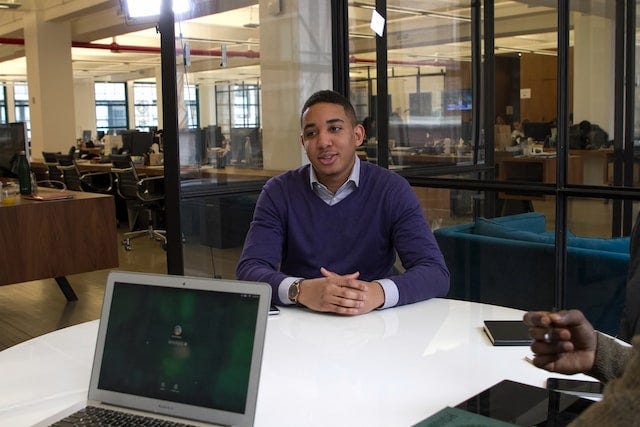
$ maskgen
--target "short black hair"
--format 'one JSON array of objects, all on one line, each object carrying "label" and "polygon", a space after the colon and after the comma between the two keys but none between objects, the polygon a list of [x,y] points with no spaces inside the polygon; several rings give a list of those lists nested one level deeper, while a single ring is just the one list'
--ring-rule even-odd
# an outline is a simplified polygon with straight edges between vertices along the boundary
[{"label": "short black hair", "polygon": [[358,123],[355,110],[348,98],[338,92],[331,90],[321,90],[313,94],[307,99],[302,108],[300,116],[300,122],[302,127],[302,117],[305,111],[312,106],[319,103],[327,103],[341,105],[354,126]]}]

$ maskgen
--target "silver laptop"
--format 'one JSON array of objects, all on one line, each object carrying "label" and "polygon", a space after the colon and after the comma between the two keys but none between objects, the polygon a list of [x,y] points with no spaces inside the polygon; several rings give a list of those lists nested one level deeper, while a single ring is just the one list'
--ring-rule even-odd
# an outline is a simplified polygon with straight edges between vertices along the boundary
[{"label": "silver laptop", "polygon": [[96,406],[195,425],[199,422],[208,424],[250,426],[254,421],[266,325],[272,290],[267,284],[259,283],[125,272],[111,272],[108,276],[89,389],[87,406]]}]

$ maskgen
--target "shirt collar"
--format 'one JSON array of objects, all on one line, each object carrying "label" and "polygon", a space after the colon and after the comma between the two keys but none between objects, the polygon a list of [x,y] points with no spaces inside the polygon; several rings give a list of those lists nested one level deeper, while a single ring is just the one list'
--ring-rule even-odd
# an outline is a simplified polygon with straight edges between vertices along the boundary
[{"label": "shirt collar", "polygon": [[[350,174],[346,182],[352,181],[354,183],[355,187],[359,187],[360,165],[360,160],[356,154],[355,161]],[[322,185],[317,178],[313,165],[310,165],[310,186],[313,191],[314,183],[319,184],[317,185]]]}]

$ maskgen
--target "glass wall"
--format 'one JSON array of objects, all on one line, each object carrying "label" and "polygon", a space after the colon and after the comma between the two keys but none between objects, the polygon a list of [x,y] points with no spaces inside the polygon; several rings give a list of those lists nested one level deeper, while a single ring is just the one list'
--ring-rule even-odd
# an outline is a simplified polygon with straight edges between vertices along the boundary
[{"label": "glass wall", "polygon": [[[368,135],[358,157],[391,168],[407,178],[420,198],[425,214],[440,243],[452,273],[451,296],[529,309],[571,304],[590,313],[609,313],[595,321],[613,334],[621,300],[605,302],[597,292],[621,295],[624,280],[602,282],[588,263],[607,261],[608,252],[597,258],[577,256],[576,245],[625,243],[634,215],[636,173],[633,152],[633,135],[624,135],[636,103],[624,91],[625,62],[614,55],[626,46],[618,22],[627,22],[614,1],[550,2],[386,1],[384,30],[379,36],[370,27],[375,1],[366,0],[348,3],[349,95]],[[191,50],[191,65],[178,58],[178,80],[199,86],[200,128],[180,131],[181,213],[185,273],[232,277],[261,184],[271,176],[306,162],[299,146],[299,106],[311,92],[331,86],[331,61],[342,53],[332,52],[329,32],[305,34],[317,27],[328,28],[333,15],[327,5],[283,5],[286,11],[271,10],[258,3],[182,21],[177,52],[182,52],[187,40]],[[624,277],[624,261],[614,275]],[[324,24],[298,25],[324,18]],[[566,266],[555,249],[568,255]],[[583,275],[593,271],[592,283]]]},{"label": "glass wall", "polygon": [[[407,177],[422,199],[425,213],[438,238],[452,273],[452,288],[450,296],[519,307],[525,309],[548,308],[559,303],[587,311],[602,328],[614,333],[622,306],[621,299],[605,300],[597,294],[624,295],[626,264],[620,263],[610,280],[599,281],[603,274],[587,264],[594,262],[608,264],[607,251],[592,258],[577,256],[576,245],[617,245],[628,261],[628,237],[631,221],[637,210],[614,195],[591,198],[594,186],[606,192],[614,185],[635,185],[627,154],[633,141],[615,129],[616,119],[622,124],[632,103],[625,104],[625,92],[615,89],[625,75],[624,69],[616,71],[615,53],[625,48],[616,37],[616,20],[624,23],[624,16],[616,16],[616,2],[568,2],[566,13],[550,3],[497,1],[474,5],[467,2],[423,2],[419,4],[388,0],[386,11],[386,50],[376,50],[374,36],[369,27],[374,2],[359,2],[349,5],[349,22],[351,97],[367,125],[369,140],[360,158],[379,162],[378,150],[388,143],[388,165]],[[386,100],[389,112],[387,141],[379,140],[374,123],[381,123],[374,110],[380,105],[376,68],[386,55]],[[566,247],[568,260],[565,267],[556,255]],[[555,239],[559,232],[570,237],[565,241]],[[567,21],[558,29],[559,16]],[[557,149],[562,142],[567,151]],[[566,74],[559,72],[565,63]]]},{"label": "glass wall", "polygon": [[[189,108],[182,108],[194,99],[187,90],[178,90],[178,123],[180,192],[179,206],[180,246],[184,271],[188,274],[232,278],[258,195],[265,181],[284,170],[301,166],[303,153],[299,140],[299,110],[305,98],[316,90],[331,87],[331,33],[322,30],[331,26],[330,6],[322,2],[306,5],[280,5],[281,9],[263,6],[262,2],[245,2],[234,6],[221,7],[212,15],[187,17],[176,24],[176,73],[177,87],[198,87],[199,125],[188,127]],[[314,24],[308,28],[300,28],[299,20],[313,20]],[[165,168],[170,167],[165,152]],[[186,51],[190,55],[187,61],[183,55]]]},{"label": "glass wall", "polygon": [[407,7],[407,2],[388,1],[387,5],[386,54],[388,65],[386,75],[388,118],[379,118],[377,84],[375,34],[367,25],[373,12],[373,2],[355,2],[349,7],[350,63],[351,97],[368,129],[368,141],[363,150],[369,160],[376,160],[378,143],[377,126],[381,120],[387,120],[388,142],[389,154],[388,163],[395,167],[428,166],[435,164],[453,164],[470,160],[472,95],[471,72],[470,8],[468,2],[419,2]]}]

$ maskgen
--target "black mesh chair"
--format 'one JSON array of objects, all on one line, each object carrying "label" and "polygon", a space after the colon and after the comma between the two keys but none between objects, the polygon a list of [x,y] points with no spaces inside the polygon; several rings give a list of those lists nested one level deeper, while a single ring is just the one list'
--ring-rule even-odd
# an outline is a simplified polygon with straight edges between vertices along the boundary
[{"label": "black mesh chair", "polygon": [[111,192],[113,185],[113,180],[110,172],[97,172],[81,173],[78,168],[73,154],[56,154],[57,167],[60,171],[62,175],[62,180],[68,189],[74,191],[83,191],[101,193],[107,193]]},{"label": "black mesh chair", "polygon": [[[147,236],[162,243],[162,247],[166,249],[166,231],[154,228],[155,218],[164,211],[164,176],[143,177],[139,176],[129,155],[123,155],[111,154],[112,172],[116,177],[115,181],[117,194],[127,202],[127,206],[130,232],[124,234],[122,243],[126,251],[131,251],[131,240],[138,237]],[[135,231],[136,220],[140,211],[147,212],[147,229]]]},{"label": "black mesh chair", "polygon": [[58,181],[63,182],[62,173],[58,167],[58,162],[56,156],[63,153],[59,152],[47,152],[43,151],[42,153],[44,160],[45,165],[48,171],[48,179],[52,181]]}]

